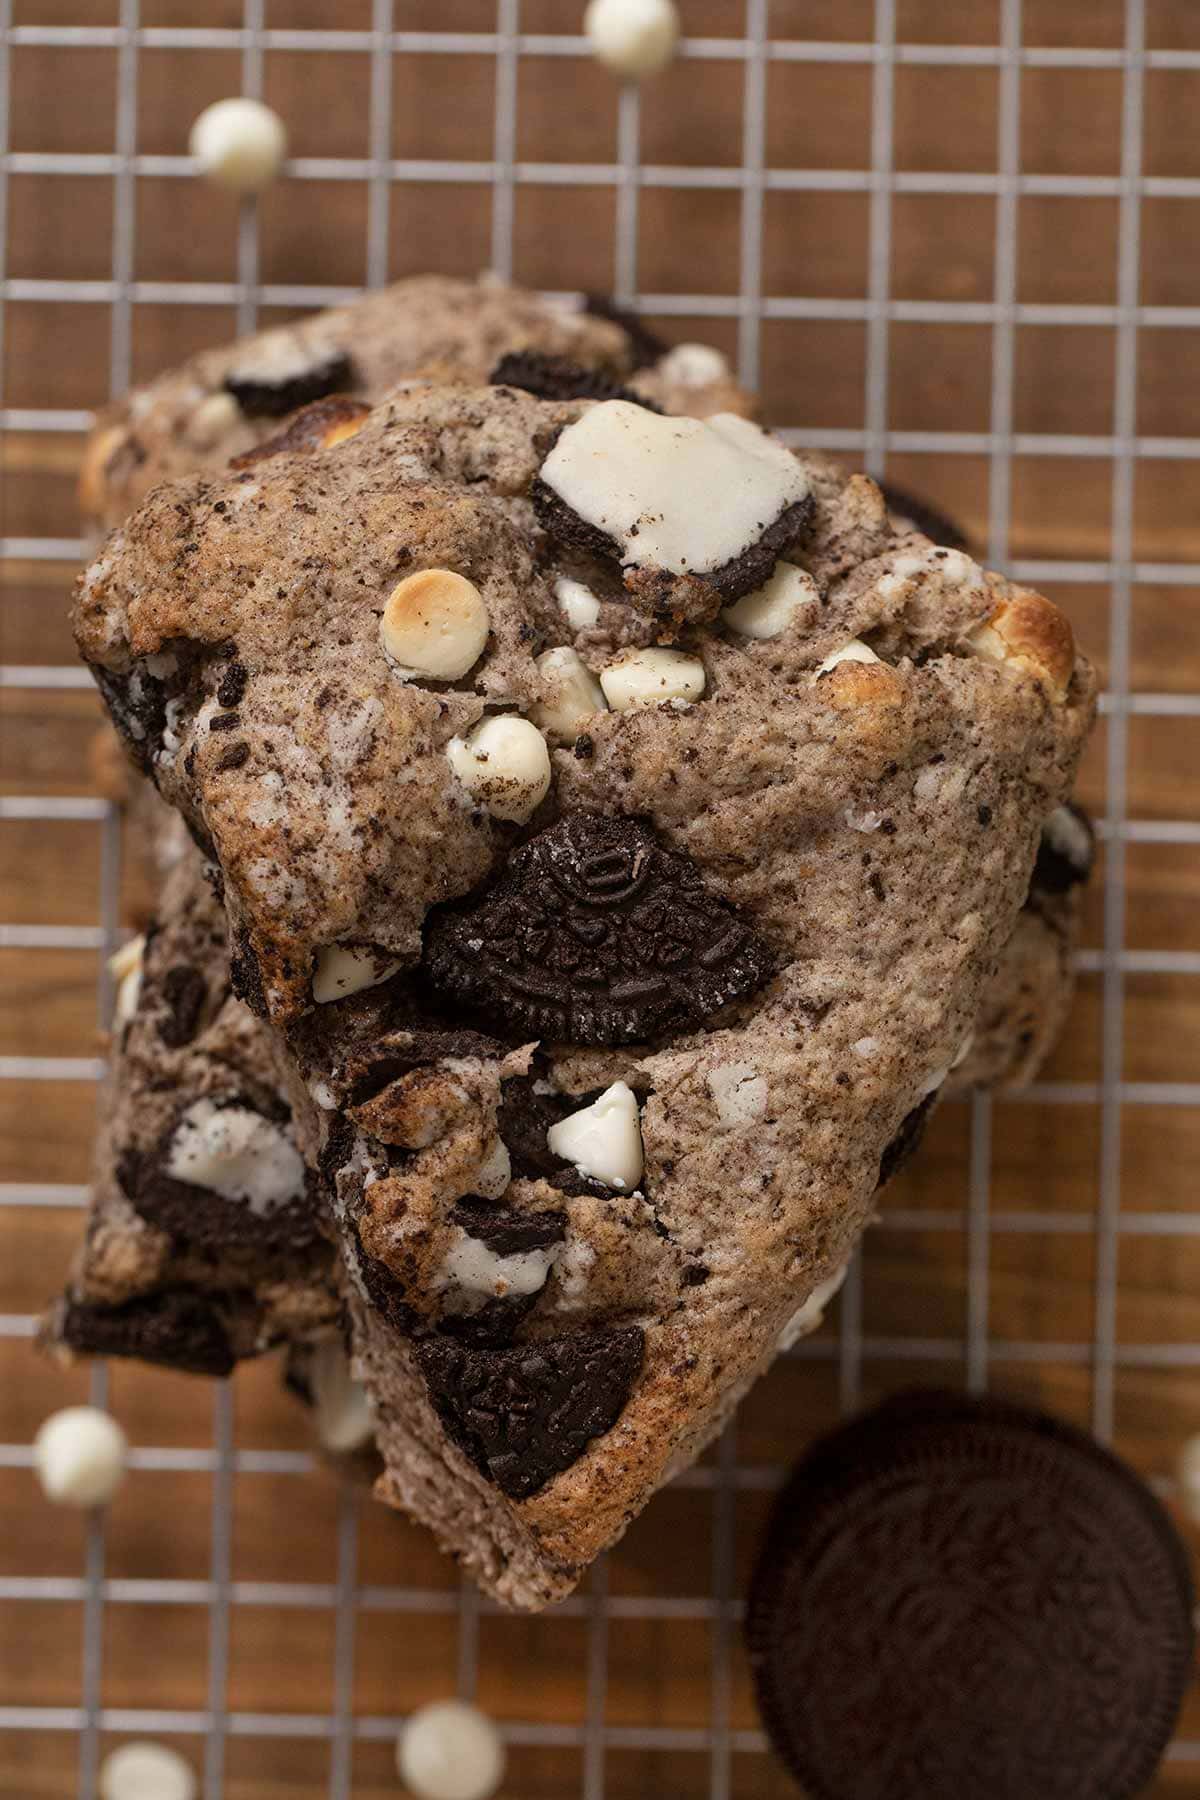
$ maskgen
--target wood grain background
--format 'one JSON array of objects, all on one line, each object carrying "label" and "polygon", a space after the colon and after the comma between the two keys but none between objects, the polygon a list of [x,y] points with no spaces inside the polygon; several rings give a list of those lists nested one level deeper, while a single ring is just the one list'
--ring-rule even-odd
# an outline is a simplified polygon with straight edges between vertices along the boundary
[{"label": "wood grain background", "polygon": [[[990,1238],[988,1331],[993,1385],[1088,1422],[1091,1372],[1061,1347],[1092,1342],[1101,1107],[1015,1099],[994,1109],[990,1201],[998,1214],[1062,1214],[1056,1228],[996,1229]],[[1122,1114],[1116,1443],[1144,1474],[1168,1479],[1181,1441],[1199,1428],[1200,1235],[1138,1231],[1139,1214],[1195,1214],[1200,1116],[1189,1106],[1127,1104]],[[708,1596],[721,1522],[704,1475],[662,1494],[608,1560],[607,1724],[703,1731],[723,1701]],[[865,1252],[865,1322],[871,1339],[947,1341],[944,1360],[867,1355],[863,1400],[919,1378],[961,1383],[967,1310],[968,1110],[959,1104],[939,1114],[920,1162],[893,1188]],[[421,1531],[357,1498],[360,1587],[426,1592],[425,1611],[358,1610],[353,1712],[386,1718],[455,1687],[457,1578]],[[1200,64],[1147,72],[1143,157],[1157,188],[1142,204],[1140,302],[1159,307],[1200,304],[1200,201],[1171,192],[1172,180],[1200,176]],[[741,1593],[776,1474],[840,1407],[835,1316],[812,1354],[780,1363],[743,1407],[738,1430],[734,1593]],[[228,1706],[245,1714],[327,1713],[333,1701],[334,1611],[284,1605],[249,1588],[232,1608]],[[588,1592],[571,1610],[539,1620],[481,1616],[479,1700],[505,1721],[577,1724],[586,1711]],[[329,1475],[236,1474],[232,1572],[239,1583],[332,1583],[337,1571],[338,1490]],[[868,191],[769,191],[764,212],[765,294],[866,299],[871,201]],[[987,432],[993,400],[992,326],[892,322],[887,415],[894,430]],[[994,193],[909,194],[894,200],[890,289],[901,300],[991,301],[997,264]],[[769,65],[765,156],[771,168],[869,169],[872,69],[866,61]],[[1111,306],[1116,295],[1120,195],[1022,193],[1018,209],[1017,300]],[[115,130],[117,49],[19,45],[13,53],[10,141],[16,152],[111,152]],[[1115,326],[1019,323],[1014,339],[1013,426],[1019,434],[1113,431]],[[90,408],[109,392],[110,307],[8,298],[3,378],[7,407]],[[113,183],[110,176],[16,173],[9,178],[9,277],[107,280],[112,266]],[[867,334],[864,320],[769,320],[761,339],[768,416],[818,434],[862,426]],[[207,1704],[207,1609],[122,1600],[104,1607],[102,1704],[201,1710]],[[1021,77],[1020,162],[1025,173],[1111,177],[1120,173],[1121,71],[1026,66]],[[998,130],[996,68],[900,65],[895,76],[895,167],[907,171],[994,171]],[[639,200],[638,287],[645,293],[736,295],[742,213],[737,190],[649,188]],[[211,1476],[159,1469],[131,1478],[111,1514],[106,1553],[111,1579],[206,1580],[210,1562]],[[366,206],[361,182],[282,180],[262,201],[262,280],[354,286],[363,280]],[[1013,462],[1011,556],[1096,562],[1109,556],[1113,465],[1108,457],[1017,455]],[[101,825],[0,818],[0,920],[18,924],[95,924],[101,873]],[[95,952],[0,948],[0,1055],[87,1056],[98,1047]],[[394,157],[491,158],[493,57],[397,55],[392,61]],[[235,203],[193,181],[139,174],[135,189],[135,279],[226,283],[236,278]],[[518,69],[518,156],[527,162],[608,162],[616,157],[617,89],[586,59],[528,55]],[[613,187],[518,186],[514,222],[515,278],[558,289],[612,286]],[[679,62],[644,94],[641,156],[652,165],[737,165],[742,153],[742,65],[719,58]],[[1,794],[57,797],[91,792],[86,746],[100,710],[90,692],[0,686]],[[0,1080],[0,1181],[86,1183],[96,1095],[90,1082]],[[369,57],[269,50],[264,93],[285,114],[297,156],[367,155]],[[491,197],[485,182],[396,184],[391,197],[390,272],[475,272],[491,260]],[[76,1600],[0,1602],[0,1706],[78,1704],[83,1612]],[[1200,988],[1194,975],[1130,973],[1126,985],[1123,1079],[1139,1083],[1200,1081]],[[1130,843],[1125,950],[1200,952],[1200,844]],[[199,48],[140,52],[137,149],[178,155],[196,110],[241,85],[237,52]],[[74,537],[79,435],[9,431],[3,443],[5,537]],[[1140,820],[1200,821],[1200,749],[1194,718],[1139,713],[1128,721],[1128,814]],[[1195,591],[1167,581],[1136,586],[1129,656],[1134,693],[1200,693]],[[56,667],[73,661],[65,613],[73,565],[15,557],[2,564],[2,662]],[[0,1207],[0,1312],[33,1315],[62,1278],[80,1222],[74,1210]],[[80,1575],[82,1524],[39,1503],[28,1470],[0,1468],[0,1577]],[[1197,437],[1200,330],[1142,328],[1137,343],[1137,431],[1144,437]],[[138,1446],[211,1447],[213,1392],[203,1383],[114,1367],[111,1399]],[[1159,565],[1198,559],[1196,462],[1161,456],[1137,463],[1133,555]],[[328,1789],[328,1744],[248,1734],[229,1741],[224,1792],[233,1800],[314,1799]],[[47,1411],[86,1394],[87,1376],[46,1369],[22,1336],[0,1336],[0,1442],[25,1444]],[[138,378],[233,330],[232,308],[143,301],[132,306],[132,361]],[[0,1795],[45,1800],[75,1794],[77,1745],[69,1731],[0,1732]],[[607,1751],[606,1792],[617,1800],[709,1793],[709,1756],[685,1735],[679,1748]],[[891,455],[888,472],[986,535],[987,455]],[[266,1363],[236,1378],[239,1449],[305,1449],[304,1426]],[[1039,47],[1120,48],[1124,6],[1024,0],[1024,42]],[[897,25],[902,43],[997,43],[999,1],[900,0]],[[776,0],[774,35],[861,43],[874,29],[868,0]],[[1100,1075],[1100,974],[1083,976],[1070,1030],[1043,1080],[1094,1084]],[[582,1787],[579,1747],[515,1748],[506,1795],[566,1800]],[[269,27],[366,29],[370,0],[269,0]],[[397,27],[491,31],[490,0],[397,1]],[[1053,586],[1103,671],[1111,628],[1106,584]],[[1150,0],[1148,44],[1200,53],[1200,10],[1189,0]],[[114,24],[117,0],[17,0],[17,24]],[[142,0],[143,25],[239,25],[235,0]],[[390,1744],[354,1746],[354,1800],[394,1794]],[[794,1791],[767,1757],[738,1751],[729,1791],[768,1799]],[[689,32],[717,37],[743,28],[736,0],[682,0]],[[562,0],[523,0],[524,31],[576,30],[578,7]],[[734,319],[652,318],[668,338],[703,336],[736,350]],[[1104,814],[1107,734],[1102,720],[1085,766],[1081,798]],[[736,1730],[757,1728],[746,1670],[735,1647],[728,1717]],[[1200,1795],[1200,1761],[1168,1763],[1152,1794]],[[1089,895],[1086,945],[1103,945],[1101,883]],[[1200,1698],[1191,1696],[1181,1735],[1200,1742]],[[888,1229],[895,1212],[931,1214],[928,1228]],[[652,1599],[672,1602],[673,1618],[635,1616]]]}]

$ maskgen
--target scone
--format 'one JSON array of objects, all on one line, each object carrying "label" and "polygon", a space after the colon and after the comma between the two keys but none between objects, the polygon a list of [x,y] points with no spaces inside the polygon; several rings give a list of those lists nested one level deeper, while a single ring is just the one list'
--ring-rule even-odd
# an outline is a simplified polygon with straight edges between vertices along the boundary
[{"label": "scone", "polygon": [[602,299],[579,296],[575,304],[557,304],[488,276],[475,282],[433,275],[408,278],[351,302],[198,354],[103,411],[89,440],[79,483],[84,518],[105,528],[119,523],[157,482],[202,469],[216,471],[277,433],[283,419],[314,400],[344,395],[373,404],[408,377],[419,376],[486,383],[503,357],[529,351],[560,357],[602,377],[632,381],[639,391],[670,412],[750,411],[721,354],[705,345],[666,346],[637,321]]},{"label": "scone", "polygon": [[955,553],[892,531],[876,485],[785,449],[736,416],[705,423],[662,417],[629,399],[543,401],[511,387],[402,393],[340,443],[157,489],[80,581],[78,642],[131,749],[222,871],[236,989],[278,1032],[311,1100],[296,1119],[342,1247],[358,1357],[377,1407],[386,1496],[426,1519],[486,1587],[511,1603],[537,1606],[564,1594],[670,1473],[694,1457],[775,1350],[795,1314],[841,1265],[968,1037],[986,981],[1025,900],[1042,823],[1066,798],[1092,713],[1093,681],[1057,608]]},{"label": "scone", "polygon": [[46,1322],[43,1340],[65,1352],[129,1356],[190,1372],[224,1376],[237,1361],[280,1343],[307,1344],[339,1334],[339,1306],[332,1246],[321,1231],[315,1179],[303,1161],[273,1039],[229,991],[224,915],[189,845],[168,879],[139,965],[132,961],[121,988],[104,1120],[97,1148],[94,1191],[85,1237],[68,1289]]}]

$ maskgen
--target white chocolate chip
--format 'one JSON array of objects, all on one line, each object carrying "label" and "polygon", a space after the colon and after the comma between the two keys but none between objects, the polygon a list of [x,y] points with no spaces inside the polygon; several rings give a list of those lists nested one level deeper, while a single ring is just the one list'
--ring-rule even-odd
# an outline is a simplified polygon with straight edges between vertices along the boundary
[{"label": "white chocolate chip", "polygon": [[627,651],[600,674],[600,685],[610,706],[619,712],[676,701],[687,704],[700,698],[705,690],[706,680],[704,666],[699,660],[675,650],[659,647]]},{"label": "white chocolate chip", "polygon": [[844,1283],[849,1267],[848,1261],[829,1278],[815,1288],[810,1296],[785,1325],[778,1339],[779,1351],[787,1351],[802,1337],[807,1335],[821,1325],[825,1308]]},{"label": "white chocolate chip", "polygon": [[511,1159],[508,1149],[501,1138],[497,1136],[492,1150],[480,1165],[474,1180],[474,1191],[486,1199],[499,1199],[507,1189],[512,1179]]},{"label": "white chocolate chip", "polygon": [[286,155],[287,137],[283,122],[275,112],[258,100],[242,97],[221,100],[207,107],[193,122],[189,139],[189,152],[198,160],[202,174],[214,183],[241,193],[261,192],[277,175]]},{"label": "white chocolate chip", "polygon": [[596,713],[607,711],[607,702],[600,684],[573,648],[567,646],[550,649],[537,658],[535,665],[541,678],[543,699],[530,708],[535,723],[548,735],[572,741]]},{"label": "white chocolate chip", "polygon": [[975,1032],[973,1028],[968,1031],[959,1048],[950,1066],[952,1070],[958,1068],[966,1059],[974,1045],[975,1037]]},{"label": "white chocolate chip", "polygon": [[730,372],[727,358],[714,347],[700,343],[686,342],[673,347],[657,363],[655,372],[664,382],[677,384],[686,388],[701,388],[726,379]]},{"label": "white chocolate chip", "polygon": [[399,961],[380,957],[378,953],[364,947],[333,945],[321,948],[317,953],[311,986],[314,1001],[318,1004],[326,1004],[378,985],[390,978],[400,966]]},{"label": "white chocolate chip", "polygon": [[738,1127],[761,1119],[767,1111],[769,1094],[767,1081],[752,1065],[745,1063],[720,1064],[707,1075],[707,1084],[714,1100],[720,1122],[727,1127]]},{"label": "white chocolate chip", "polygon": [[414,573],[397,584],[389,597],[379,624],[381,643],[396,672],[405,678],[455,680],[466,674],[482,654],[491,627],[484,601],[474,584],[450,570],[434,569]]},{"label": "white chocolate chip", "polygon": [[596,627],[600,617],[600,602],[586,585],[569,577],[558,577],[554,584],[555,598],[567,622],[575,633]]},{"label": "white chocolate chip", "polygon": [[548,1128],[547,1142],[552,1154],[574,1164],[579,1172],[617,1190],[632,1191],[640,1182],[644,1166],[639,1109],[635,1095],[625,1082],[617,1081],[590,1104]]},{"label": "white chocolate chip", "polygon": [[879,1040],[872,1036],[865,1036],[851,1043],[851,1049],[862,1058],[868,1059],[875,1055],[879,1047]]},{"label": "white chocolate chip", "polygon": [[463,1303],[458,1310],[477,1310],[481,1302],[510,1295],[525,1297],[542,1291],[560,1248],[558,1244],[502,1255],[490,1249],[486,1243],[460,1229],[457,1239],[445,1257],[437,1285],[458,1290],[458,1296]]},{"label": "white chocolate chip", "polygon": [[141,989],[145,943],[144,934],[126,941],[108,960],[108,969],[118,983],[113,1016],[114,1029],[119,1030],[135,1016]]},{"label": "white chocolate chip", "polygon": [[428,1704],[414,1711],[398,1738],[396,1757],[398,1775],[416,1800],[489,1800],[503,1780],[506,1758],[503,1744],[493,1722],[478,1709],[458,1699]]},{"label": "white chocolate chip", "polygon": [[641,79],[662,69],[673,58],[680,31],[679,15],[673,0],[589,0],[584,17],[584,31],[594,56],[615,74],[627,79]]},{"label": "white chocolate chip", "polygon": [[186,433],[189,443],[198,449],[211,449],[232,431],[241,419],[241,412],[233,395],[223,390],[209,395],[196,407],[188,422]]},{"label": "white chocolate chip", "polygon": [[876,663],[881,660],[871,648],[859,639],[851,639],[823,661],[815,671],[815,678],[818,678],[844,662],[856,662],[865,664]]},{"label": "white chocolate chip", "polygon": [[55,1502],[84,1509],[109,1503],[124,1477],[128,1446],[124,1430],[106,1411],[90,1406],[74,1406],[58,1411],[45,1420],[36,1434],[33,1449],[34,1469],[45,1496]]},{"label": "white chocolate chip", "polygon": [[819,591],[812,576],[795,565],[783,560],[777,562],[768,582],[723,610],[721,617],[724,623],[742,635],[757,640],[768,640],[781,634],[805,608],[819,604]]},{"label": "white chocolate chip", "polygon": [[454,737],[445,751],[455,776],[474,802],[496,818],[523,823],[529,819],[549,790],[552,770],[545,738],[533,723],[519,715],[504,714],[487,718],[465,739]]},{"label": "white chocolate chip", "polygon": [[113,1751],[104,1759],[99,1771],[99,1800],[196,1800],[197,1782],[191,1766],[174,1749],[149,1741],[126,1743]]},{"label": "white chocolate chip", "polygon": [[630,402],[606,401],[592,407],[561,434],[541,470],[542,479],[578,517],[615,540],[624,563],[698,575],[718,569],[761,540],[765,530],[809,492],[809,480],[801,463],[785,446],[745,419],[724,412],[706,420],[662,416]]},{"label": "white chocolate chip", "polygon": [[220,1106],[207,1096],[192,1103],[183,1113],[173,1135],[165,1167],[167,1174],[177,1181],[211,1190],[230,1202],[245,1203],[255,1216],[265,1216],[304,1195],[307,1169],[294,1143],[278,1125],[243,1105]]},{"label": "white chocolate chip", "polygon": [[323,1447],[331,1452],[345,1454],[366,1447],[374,1440],[375,1419],[366,1390],[353,1378],[348,1357],[340,1343],[332,1340],[317,1345],[312,1352],[309,1374],[317,1436]]},{"label": "white chocolate chip", "polygon": [[1047,817],[1042,829],[1042,839],[1052,851],[1068,862],[1073,869],[1085,875],[1090,871],[1093,856],[1092,839],[1086,823],[1068,806],[1062,804]]}]

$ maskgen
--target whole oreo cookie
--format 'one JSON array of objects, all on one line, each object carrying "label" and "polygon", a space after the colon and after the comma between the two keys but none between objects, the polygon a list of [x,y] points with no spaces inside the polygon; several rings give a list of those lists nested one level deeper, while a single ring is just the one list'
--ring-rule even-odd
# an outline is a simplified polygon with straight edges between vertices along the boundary
[{"label": "whole oreo cookie", "polygon": [[696,1028],[722,1007],[758,989],[772,973],[773,956],[728,903],[710,891],[687,856],[664,849],[647,828],[636,820],[577,813],[558,822],[512,854],[499,880],[481,895],[434,910],[425,926],[425,972],[439,998],[471,1007],[511,1040],[543,1039],[583,1045],[616,1045]]},{"label": "whole oreo cookie", "polygon": [[1161,1506],[1127,1468],[1085,1434],[1055,1419],[995,1400],[929,1392],[898,1398],[824,1439],[799,1464],[779,1501],[752,1582],[746,1633],[759,1703],[774,1746],[811,1800],[1130,1800],[1144,1789],[1170,1737],[1191,1669],[1193,1596],[1183,1551]]}]

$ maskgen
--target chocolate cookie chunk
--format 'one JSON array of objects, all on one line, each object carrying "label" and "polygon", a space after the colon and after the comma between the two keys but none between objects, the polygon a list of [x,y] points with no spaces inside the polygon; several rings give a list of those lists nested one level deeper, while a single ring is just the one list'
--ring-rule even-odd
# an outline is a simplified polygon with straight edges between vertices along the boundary
[{"label": "chocolate cookie chunk", "polygon": [[695,1028],[732,1001],[755,991],[772,973],[772,955],[728,903],[711,893],[687,857],[664,849],[639,821],[580,814],[561,821],[512,854],[500,879],[480,897],[435,910],[426,925],[424,963],[435,992],[481,1012],[513,1041],[540,1038],[583,1045],[617,1045]]},{"label": "chocolate cookie chunk", "polygon": [[1088,880],[1094,859],[1095,835],[1087,814],[1072,801],[1054,810],[1043,828],[1031,881],[1031,892],[1037,894],[1060,895]]},{"label": "chocolate cookie chunk", "polygon": [[627,1326],[502,1349],[478,1349],[439,1339],[418,1346],[418,1359],[435,1407],[449,1435],[477,1467],[513,1499],[529,1499],[555,1475],[572,1466],[592,1440],[610,1430],[621,1413],[642,1364],[644,1343],[641,1327]]},{"label": "chocolate cookie chunk", "polygon": [[746,1632],[759,1702],[772,1743],[812,1800],[1127,1800],[1143,1791],[1170,1736],[1190,1672],[1192,1593],[1182,1550],[1160,1505],[1124,1465],[1073,1426],[997,1401],[927,1393],[894,1401],[826,1438],[800,1463],[778,1503],[751,1588]]},{"label": "chocolate cookie chunk", "polygon": [[880,1163],[877,1187],[882,1188],[906,1165],[919,1148],[924,1135],[929,1116],[937,1097],[935,1092],[927,1095],[904,1117],[899,1128],[884,1150]]},{"label": "chocolate cookie chunk", "polygon": [[185,1372],[223,1378],[232,1372],[236,1358],[217,1307],[187,1289],[167,1289],[110,1306],[67,1299],[61,1306],[54,1333],[58,1340],[81,1354],[132,1357]]},{"label": "chocolate cookie chunk", "polygon": [[564,1240],[567,1216],[559,1210],[527,1212],[470,1197],[456,1203],[450,1214],[450,1220],[469,1236],[477,1239],[497,1257],[507,1257],[550,1247]]},{"label": "chocolate cookie chunk", "polygon": [[497,364],[490,377],[490,385],[516,387],[539,398],[558,401],[574,399],[625,400],[657,413],[664,411],[658,405],[624,385],[602,370],[584,368],[563,357],[550,356],[531,351],[508,352]]},{"label": "chocolate cookie chunk", "polygon": [[261,348],[258,358],[251,357],[240,363],[225,376],[224,389],[233,396],[246,418],[282,418],[296,409],[355,386],[355,371],[349,354],[338,351],[307,358],[300,345],[287,344],[281,339],[273,339]]},{"label": "chocolate cookie chunk", "polygon": [[943,547],[966,550],[968,546],[967,536],[960,526],[934,506],[904,489],[887,482],[880,482],[879,485],[889,512],[898,529],[918,531]]}]

